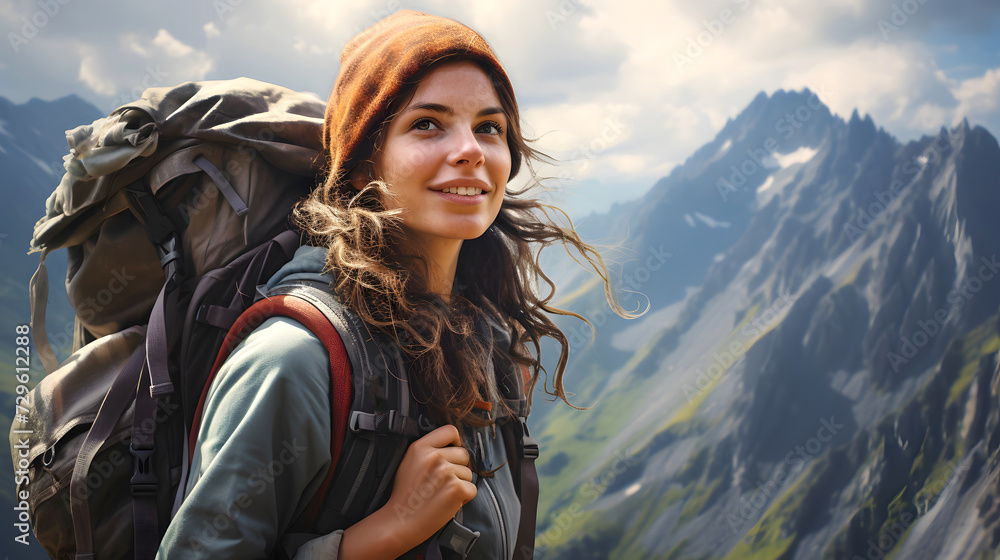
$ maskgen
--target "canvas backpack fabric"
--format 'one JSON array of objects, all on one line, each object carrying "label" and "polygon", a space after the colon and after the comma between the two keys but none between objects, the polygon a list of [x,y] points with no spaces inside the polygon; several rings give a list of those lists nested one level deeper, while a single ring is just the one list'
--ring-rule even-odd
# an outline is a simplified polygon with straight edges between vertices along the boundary
[{"label": "canvas backpack fabric", "polygon": [[[300,241],[287,222],[290,208],[314,187],[321,157],[321,129],[325,105],[317,96],[243,78],[229,81],[191,82],[172,88],[149,88],[140,100],[117,109],[110,116],[68,132],[67,173],[46,204],[46,216],[36,223],[31,249],[43,253],[31,286],[33,332],[37,355],[50,373],[30,392],[27,423],[13,423],[11,434],[12,452],[19,441],[16,430],[33,432],[27,453],[30,521],[38,539],[53,558],[152,558],[176,505],[177,489],[184,476],[186,435],[202,387],[230,325],[253,301],[255,288],[291,258]],[[44,321],[48,287],[45,255],[62,247],[68,250],[67,292],[77,313],[73,354],[60,366],[48,345]]]}]

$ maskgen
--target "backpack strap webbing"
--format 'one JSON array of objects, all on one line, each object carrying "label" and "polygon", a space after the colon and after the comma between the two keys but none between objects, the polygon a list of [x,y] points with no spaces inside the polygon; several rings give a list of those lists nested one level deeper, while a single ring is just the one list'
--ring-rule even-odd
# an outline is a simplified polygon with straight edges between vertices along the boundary
[{"label": "backpack strap webbing", "polygon": [[146,357],[144,345],[140,344],[122,367],[104,399],[79,451],[70,482],[71,509],[76,545],[75,560],[95,560],[93,536],[89,505],[87,479],[91,465],[99,450],[110,437],[121,416],[131,402],[135,399],[138,383],[143,373],[143,365]]},{"label": "backpack strap webbing", "polygon": [[[513,413],[513,417],[507,419],[503,427],[503,434],[508,455],[511,460],[515,489],[521,504],[521,511],[513,558],[517,560],[532,560],[534,548],[539,484],[535,462],[539,454],[539,446],[536,440],[530,436],[527,424],[527,418],[530,406],[526,394],[530,386],[531,378],[526,365],[512,363],[513,367],[506,371],[506,377],[501,386],[507,399],[507,404]],[[501,334],[500,341],[505,342],[509,340]]]},{"label": "backpack strap webbing", "polygon": [[352,399],[352,382],[351,371],[346,349],[337,330],[323,312],[304,299],[290,295],[280,295],[266,298],[254,304],[243,313],[228,332],[207,380],[197,406],[189,437],[189,461],[192,460],[207,394],[213,379],[232,351],[253,330],[272,317],[279,316],[289,317],[301,323],[322,341],[329,354],[332,386],[332,402],[331,465],[323,482],[303,515],[310,520],[317,515],[333,478],[347,428]]},{"label": "backpack strap webbing", "polygon": [[532,558],[535,538],[535,534],[539,485],[535,462],[539,454],[538,443],[529,434],[525,415],[509,420],[514,432],[515,444],[518,450],[518,460],[519,482],[517,489],[521,504],[521,511],[515,548],[514,558],[518,560],[528,560]]}]

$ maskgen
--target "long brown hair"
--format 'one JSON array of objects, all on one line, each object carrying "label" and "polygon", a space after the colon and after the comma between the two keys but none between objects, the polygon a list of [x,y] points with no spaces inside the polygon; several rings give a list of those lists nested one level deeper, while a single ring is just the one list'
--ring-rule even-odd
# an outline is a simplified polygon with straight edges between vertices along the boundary
[{"label": "long brown hair", "polygon": [[[482,425],[483,420],[473,412],[477,401],[500,402],[495,380],[489,379],[490,345],[476,325],[492,316],[510,336],[510,345],[499,354],[529,368],[528,398],[544,372],[546,392],[570,404],[562,381],[569,354],[568,340],[549,315],[569,315],[590,323],[581,315],[551,306],[556,287],[539,265],[539,251],[557,242],[575,250],[603,280],[608,305],[619,315],[629,319],[642,315],[626,312],[619,303],[600,252],[580,239],[567,214],[528,195],[541,186],[532,164],[549,158],[529,145],[521,133],[517,103],[508,81],[497,75],[488,65],[480,64],[492,81],[508,122],[507,139],[512,161],[511,179],[524,164],[532,180],[523,191],[506,191],[498,216],[482,236],[462,242],[452,296],[447,302],[429,290],[417,264],[421,256],[403,253],[405,237],[397,211],[386,210],[379,196],[391,196],[388,185],[375,178],[358,191],[351,183],[350,176],[371,177],[371,160],[395,111],[412,95],[421,78],[440,64],[463,58],[454,56],[436,60],[406,82],[391,105],[388,117],[367,133],[357,151],[366,155],[351,171],[340,173],[329,170],[324,183],[294,209],[293,218],[312,244],[327,248],[326,268],[334,276],[333,290],[343,303],[370,324],[393,336],[413,365],[410,377],[419,401],[424,402],[439,423]],[[562,347],[549,389],[548,371],[541,365],[541,338],[552,337]],[[535,293],[540,280],[549,286],[547,295]],[[559,226],[553,216],[563,216],[569,226]]]}]

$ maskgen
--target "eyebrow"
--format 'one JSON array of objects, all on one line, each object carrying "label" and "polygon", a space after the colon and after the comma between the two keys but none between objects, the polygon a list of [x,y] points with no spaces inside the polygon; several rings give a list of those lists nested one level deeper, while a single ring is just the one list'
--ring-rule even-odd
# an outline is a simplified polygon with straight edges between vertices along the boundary
[{"label": "eyebrow", "polygon": [[[406,111],[419,110],[426,110],[451,115],[455,114],[452,108],[448,106],[436,103],[418,103],[407,108]],[[476,116],[479,117],[497,114],[503,114],[503,108],[495,106],[485,108],[479,111]]]}]

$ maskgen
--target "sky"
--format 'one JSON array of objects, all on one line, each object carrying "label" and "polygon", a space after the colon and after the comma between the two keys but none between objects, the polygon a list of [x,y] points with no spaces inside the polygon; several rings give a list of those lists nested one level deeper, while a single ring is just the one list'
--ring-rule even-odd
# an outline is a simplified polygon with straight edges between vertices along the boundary
[{"label": "sky", "polygon": [[550,196],[576,217],[639,196],[713,137],[761,91],[810,88],[835,112],[846,119],[855,108],[904,142],[966,119],[1000,135],[1000,3],[995,0],[829,0],[817,3],[791,0],[683,0],[673,1],[523,0],[450,2],[427,0],[322,1],[200,0],[113,2],[106,0],[0,0],[0,95],[20,104],[34,97],[50,100],[74,93],[107,112],[139,95],[145,87],[246,76],[317,94],[326,100],[336,78],[341,48],[354,35],[395,10],[412,9],[455,19],[477,30],[495,49],[514,85],[527,135],[536,138],[535,146],[555,157],[560,164],[538,169],[556,189]]}]

